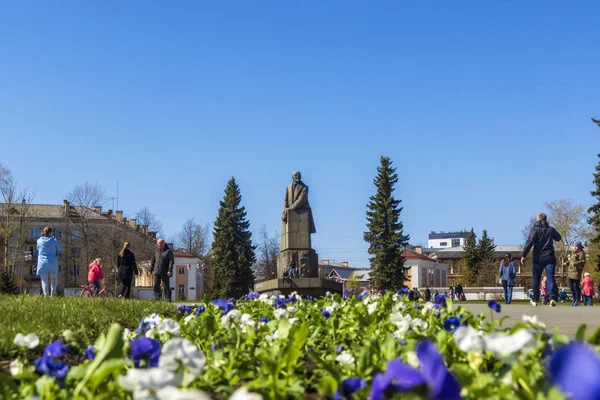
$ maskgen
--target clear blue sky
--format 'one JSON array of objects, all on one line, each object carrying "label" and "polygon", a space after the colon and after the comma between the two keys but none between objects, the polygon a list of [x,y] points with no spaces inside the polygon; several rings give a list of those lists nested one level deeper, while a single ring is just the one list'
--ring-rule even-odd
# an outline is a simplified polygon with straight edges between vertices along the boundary
[{"label": "clear blue sky", "polygon": [[403,221],[413,243],[426,242],[429,230],[488,229],[498,244],[520,244],[522,228],[545,201],[568,197],[589,205],[593,171],[600,148],[600,130],[589,121],[591,116],[600,117],[600,3],[596,1],[495,1],[429,2],[300,1],[176,2],[171,4],[142,1],[0,2],[0,160],[9,166],[21,184],[37,190],[36,202],[59,203],[70,188],[86,181],[102,183],[111,195],[116,195],[116,181],[120,182],[120,208],[130,215],[146,204],[162,218],[168,236],[176,232],[187,217],[213,224],[228,177],[236,176],[254,232],[264,223],[270,231],[279,230],[283,195],[293,170],[300,169],[310,190],[317,231],[312,240],[321,259],[332,258],[359,266],[369,265],[364,240],[365,206],[374,189],[372,181],[381,154],[392,157],[401,177],[395,195],[403,200]]}]

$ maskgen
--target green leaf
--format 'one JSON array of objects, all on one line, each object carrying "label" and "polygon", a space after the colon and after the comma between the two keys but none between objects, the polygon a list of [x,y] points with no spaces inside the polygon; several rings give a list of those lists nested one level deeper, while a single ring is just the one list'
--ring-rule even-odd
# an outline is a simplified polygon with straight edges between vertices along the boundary
[{"label": "green leaf", "polygon": [[584,341],[585,339],[585,334],[587,326],[586,324],[581,324],[578,329],[576,333],[575,339],[578,341]]},{"label": "green leaf", "polygon": [[322,378],[322,379],[318,384],[318,390],[321,395],[333,395],[337,390],[338,386],[338,382],[331,376],[326,376]]},{"label": "green leaf", "polygon": [[15,382],[12,378],[2,373],[0,373],[0,387],[6,387],[12,391],[16,393],[18,390],[17,384]]},{"label": "green leaf", "polygon": [[292,337],[288,344],[286,352],[286,359],[287,369],[289,373],[293,372],[297,362],[301,355],[307,339],[308,335],[308,324],[309,323],[305,322],[298,328],[293,332]]},{"label": "green leaf", "polygon": [[594,331],[590,337],[588,339],[588,343],[592,345],[596,346],[600,345],[600,326],[598,326]]},{"label": "green leaf", "polygon": [[90,379],[90,383],[92,390],[96,390],[100,384],[101,384],[111,375],[115,375],[121,372],[128,363],[124,358],[116,358],[107,360],[102,364]]}]

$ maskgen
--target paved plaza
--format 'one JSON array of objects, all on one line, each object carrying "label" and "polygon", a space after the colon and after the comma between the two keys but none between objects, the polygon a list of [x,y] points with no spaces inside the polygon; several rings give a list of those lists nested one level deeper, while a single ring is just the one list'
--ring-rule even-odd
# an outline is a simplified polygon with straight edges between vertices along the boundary
[{"label": "paved plaza", "polygon": [[[502,310],[499,317],[508,317],[504,324],[510,324],[521,321],[522,315],[536,315],[538,319],[547,325],[549,332],[558,326],[559,332],[567,335],[573,339],[580,324],[587,323],[587,328],[586,335],[589,335],[600,323],[600,306],[588,307],[579,306],[575,307],[560,305],[556,307],[545,306],[539,305],[535,307],[523,304],[501,304]],[[489,315],[489,309],[487,304],[469,304],[468,302],[459,304],[477,315],[483,311]]]}]

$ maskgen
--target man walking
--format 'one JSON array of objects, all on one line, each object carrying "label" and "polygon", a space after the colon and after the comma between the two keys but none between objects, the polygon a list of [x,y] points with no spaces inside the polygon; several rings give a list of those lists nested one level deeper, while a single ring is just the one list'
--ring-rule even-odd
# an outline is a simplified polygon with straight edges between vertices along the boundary
[{"label": "man walking", "polygon": [[161,293],[160,286],[162,281],[164,294],[168,301],[171,302],[171,292],[169,278],[172,276],[173,270],[174,259],[172,251],[162,238],[157,241],[157,249],[152,257],[150,265],[150,270],[154,277],[154,288],[155,300],[159,300],[161,297]]},{"label": "man walking", "polygon": [[536,306],[540,296],[540,284],[542,273],[545,269],[547,280],[548,290],[550,298],[550,306],[555,307],[557,297],[555,277],[556,258],[554,248],[554,241],[559,241],[563,238],[555,229],[548,224],[547,217],[543,212],[538,215],[525,244],[520,264],[525,265],[527,255],[533,246],[532,278],[533,282],[532,286],[533,292],[531,301],[531,305]]}]

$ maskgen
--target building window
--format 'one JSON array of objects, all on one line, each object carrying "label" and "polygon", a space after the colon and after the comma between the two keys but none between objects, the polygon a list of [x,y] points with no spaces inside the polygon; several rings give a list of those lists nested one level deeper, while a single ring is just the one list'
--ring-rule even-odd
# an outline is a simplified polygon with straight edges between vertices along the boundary
[{"label": "building window", "polygon": [[185,274],[185,267],[179,267],[178,269],[178,273],[181,274]]},{"label": "building window", "polygon": [[14,258],[16,256],[16,252],[17,248],[16,246],[9,246],[9,250],[10,256]]},{"label": "building window", "polygon": [[441,247],[448,246],[448,242],[440,242],[440,245]]},{"label": "building window", "polygon": [[179,284],[178,287],[178,294],[182,295],[185,294],[185,285],[183,284]]},{"label": "building window", "polygon": [[81,248],[77,247],[71,247],[71,256],[74,258],[79,258],[81,255]]},{"label": "building window", "polygon": [[54,233],[55,238],[60,239],[62,236],[62,231],[60,229],[56,229],[55,228]]},{"label": "building window", "polygon": [[102,238],[102,234],[98,232],[94,232],[93,234],[92,232],[92,239],[97,240],[103,239]]},{"label": "building window", "polygon": [[460,245],[460,240],[459,238],[457,239],[452,239],[452,247],[459,247]]},{"label": "building window", "polygon": [[72,233],[72,237],[75,239],[80,239],[81,237],[81,232],[78,230],[73,230]]},{"label": "building window", "polygon": [[40,238],[41,237],[42,229],[40,228],[33,228],[35,229],[31,229],[31,239],[36,240]]},{"label": "building window", "polygon": [[78,266],[72,266],[71,269],[71,274],[74,276],[79,276],[80,274],[80,267]]}]

